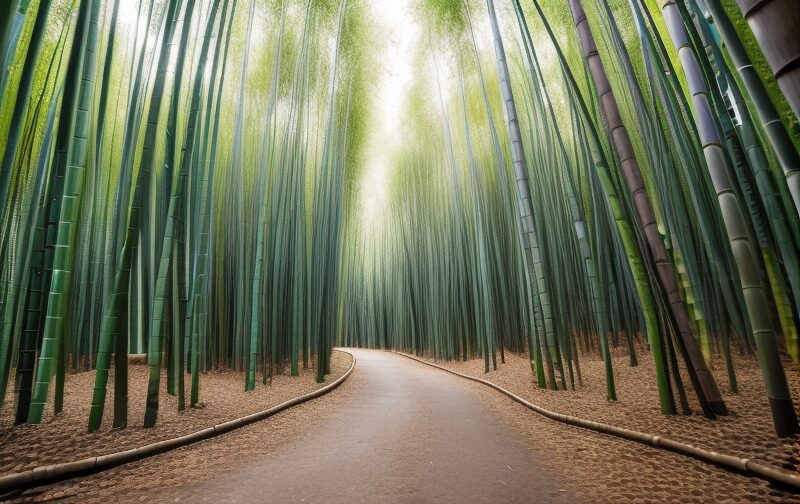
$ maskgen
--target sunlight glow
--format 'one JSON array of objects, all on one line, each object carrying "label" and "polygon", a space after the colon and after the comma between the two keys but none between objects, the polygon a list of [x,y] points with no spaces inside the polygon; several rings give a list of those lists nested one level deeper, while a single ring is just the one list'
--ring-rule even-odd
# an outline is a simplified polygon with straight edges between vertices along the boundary
[{"label": "sunlight glow", "polygon": [[[138,2],[131,0],[120,0],[119,6],[118,17],[117,19],[119,24],[129,29],[133,29],[136,23],[139,7]],[[145,29],[145,21],[140,19],[141,28]],[[108,14],[109,16],[111,11],[109,7]]]},{"label": "sunlight glow", "polygon": [[370,7],[371,12],[378,25],[378,31],[383,34],[383,45],[379,48],[378,65],[376,69],[378,76],[374,94],[376,98],[373,128],[368,139],[368,155],[361,185],[361,195],[362,215],[365,220],[372,221],[380,214],[387,197],[389,179],[391,174],[392,164],[391,156],[398,146],[401,135],[402,104],[413,79],[413,61],[417,44],[420,36],[420,28],[413,15],[411,0],[394,0],[390,2],[373,2]]}]

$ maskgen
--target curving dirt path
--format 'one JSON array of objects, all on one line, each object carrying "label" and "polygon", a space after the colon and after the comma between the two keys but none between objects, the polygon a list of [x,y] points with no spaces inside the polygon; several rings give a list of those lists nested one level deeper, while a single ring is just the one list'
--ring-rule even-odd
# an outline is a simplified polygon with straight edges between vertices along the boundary
[{"label": "curving dirt path", "polygon": [[551,479],[534,470],[543,455],[530,452],[522,439],[491,415],[473,388],[436,370],[427,370],[393,354],[381,352],[354,350],[363,387],[358,397],[324,421],[317,423],[307,435],[290,443],[279,453],[255,459],[230,473],[208,479],[196,487],[194,494],[186,497],[193,502],[255,502],[268,496],[274,502],[372,503],[377,502],[488,502],[530,502],[533,494],[538,502],[576,502]]}]

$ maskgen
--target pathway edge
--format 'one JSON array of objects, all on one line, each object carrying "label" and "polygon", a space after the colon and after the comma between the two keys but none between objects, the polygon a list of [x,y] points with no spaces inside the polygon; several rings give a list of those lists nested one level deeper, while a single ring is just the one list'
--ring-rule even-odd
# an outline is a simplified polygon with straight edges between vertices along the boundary
[{"label": "pathway edge", "polygon": [[460,373],[412,355],[390,349],[390,352],[455,375],[487,386],[503,394],[529,409],[549,419],[563,423],[635,442],[663,450],[670,451],[683,455],[720,467],[729,471],[748,475],[789,487],[796,491],[800,490],[800,475],[766,464],[702,448],[660,436],[632,430],[551,411],[534,404],[519,396],[487,380]]},{"label": "pathway edge", "polygon": [[341,376],[332,382],[318,389],[286,401],[267,409],[225,422],[185,435],[148,444],[140,447],[64,463],[41,466],[21,472],[8,474],[0,477],[0,500],[3,494],[19,490],[24,490],[77,477],[104,471],[114,467],[160,454],[232,431],[268,418],[285,410],[326,394],[341,385],[352,373],[356,365],[356,358],[353,353],[339,348],[333,350],[349,355],[352,359],[350,368]]}]

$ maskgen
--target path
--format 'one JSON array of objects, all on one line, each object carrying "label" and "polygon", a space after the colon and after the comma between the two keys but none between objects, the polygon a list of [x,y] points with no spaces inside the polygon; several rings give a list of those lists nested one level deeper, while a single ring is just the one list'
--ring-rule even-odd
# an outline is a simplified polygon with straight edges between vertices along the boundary
[{"label": "path", "polygon": [[354,350],[357,360],[357,373],[364,385],[357,398],[325,421],[317,423],[307,435],[288,444],[282,451],[249,462],[229,473],[208,479],[196,487],[192,502],[255,502],[268,497],[271,502],[321,502],[332,503],[417,502],[421,503],[506,502],[535,502],[574,502],[555,482],[536,471],[537,461],[545,455],[532,453],[518,436],[495,418],[468,383],[435,370],[425,368],[399,356],[384,352]]}]

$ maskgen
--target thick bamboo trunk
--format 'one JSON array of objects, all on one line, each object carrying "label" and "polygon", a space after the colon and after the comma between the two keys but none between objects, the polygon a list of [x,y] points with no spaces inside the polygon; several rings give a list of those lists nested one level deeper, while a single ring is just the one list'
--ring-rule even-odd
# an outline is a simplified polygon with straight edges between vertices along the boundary
[{"label": "thick bamboo trunk", "polygon": [[728,164],[717,127],[717,123],[709,104],[708,90],[675,0],[662,0],[661,5],[666,24],[686,75],[692,100],[693,111],[707,165],[717,196],[731,247],[737,267],[754,336],[757,352],[776,431],[779,436],[786,436],[798,432],[798,422],[778,351],[777,342],[772,326],[765,289],[761,281],[757,256],[749,238],[749,234],[739,200],[732,184]]},{"label": "thick bamboo trunk", "polygon": [[[51,0],[42,0],[39,6],[30,37],[15,100],[8,133],[4,145],[0,147],[2,158],[0,162],[0,214],[4,213],[6,210],[13,170],[16,160],[21,131],[31,99],[31,93],[33,88],[36,64],[44,38]],[[0,99],[3,95],[3,89],[0,85]]]},{"label": "thick bamboo trunk", "polygon": [[[98,22],[100,7],[99,0],[87,1],[82,7],[87,16],[81,41],[75,39],[72,51],[80,50],[80,80],[70,128],[71,137],[66,156],[67,163],[63,166],[63,192],[56,230],[55,250],[53,254],[52,273],[43,333],[42,349],[40,353],[29,413],[28,422],[34,424],[41,423],[48,394],[51,377],[55,374],[59,375],[59,382],[63,381],[64,341],[68,328],[69,288],[72,270],[72,264],[85,177],[88,161],[88,142],[96,75],[96,62]],[[60,392],[56,392],[56,413],[60,412]]]},{"label": "thick bamboo trunk", "polygon": [[719,0],[704,0],[713,17],[714,23],[724,42],[733,64],[740,76],[754,105],[761,124],[781,166],[797,213],[800,214],[800,156],[797,151],[786,128],[768,94],[765,86],[752,64],[740,39]]},{"label": "thick bamboo trunk", "polygon": [[500,84],[506,119],[510,136],[512,161],[515,173],[517,201],[527,268],[531,277],[530,281],[536,285],[531,291],[538,293],[541,315],[545,325],[544,329],[546,341],[554,340],[550,293],[547,287],[533,214],[533,209],[529,181],[527,176],[524,149],[514,99],[510,82],[504,47],[500,33],[493,0],[487,0],[487,6],[491,23],[499,72]]},{"label": "thick bamboo trunk", "polygon": [[797,32],[800,22],[800,9],[796,0],[736,0],[771,68],[779,85],[796,116],[800,119],[800,37]]},{"label": "thick bamboo trunk", "polygon": [[727,414],[727,409],[714,379],[703,357],[694,335],[688,310],[679,288],[677,273],[659,232],[654,212],[635,153],[625,126],[622,121],[620,112],[583,9],[580,0],[570,0],[570,6],[579,36],[581,48],[600,100],[601,108],[613,145],[621,164],[625,180],[630,192],[651,253],[653,258],[661,285],[669,301],[672,315],[689,359],[688,365],[693,368],[699,387],[697,391],[701,404],[707,401],[708,409],[703,404],[705,413],[710,416]]},{"label": "thick bamboo trunk", "polygon": [[[144,144],[138,170],[131,208],[127,216],[123,243],[117,264],[110,297],[108,304],[104,309],[104,313],[100,328],[96,366],[95,382],[88,426],[89,431],[96,431],[100,427],[104,411],[111,353],[114,348],[118,351],[126,346],[124,342],[118,341],[124,333],[124,324],[130,311],[129,302],[129,288],[131,273],[139,242],[143,214],[142,207],[148,203],[157,125],[160,113],[170,53],[169,49],[178,21],[176,12],[178,0],[171,0],[168,4],[157,70],[149,106]],[[114,424],[121,426],[126,424],[127,412],[127,389],[121,398],[115,386],[115,417]],[[120,370],[115,367],[115,376]]]},{"label": "thick bamboo trunk", "polygon": [[[577,199],[579,194],[572,176],[572,166],[568,163],[569,158],[561,132],[556,128],[554,132],[561,155],[566,164],[564,172],[567,183],[568,205],[575,235],[579,243],[579,249],[586,271],[594,321],[606,372],[607,398],[616,401],[616,390],[614,380],[612,361],[607,339],[607,314],[604,303],[600,278],[594,257],[583,210]],[[552,124],[558,124],[550,95],[542,78],[538,56],[530,38],[527,23],[522,15],[518,0],[514,4],[525,46],[526,57],[532,69],[531,73],[535,83],[528,88],[535,107],[546,112]],[[541,88],[541,94],[534,91]],[[540,128],[547,128],[544,123]],[[577,351],[573,354],[577,357]]]},{"label": "thick bamboo trunk", "polygon": [[[795,325],[791,314],[792,298],[800,303],[800,266],[798,262],[798,251],[789,229],[790,223],[797,220],[795,215],[786,215],[792,219],[785,218],[783,207],[778,199],[778,190],[770,170],[766,154],[758,137],[742,92],[730,73],[717,46],[714,42],[707,23],[694,16],[699,36],[710,59],[710,68],[714,70],[718,86],[710,89],[718,93],[720,89],[728,89],[733,102],[740,112],[740,120],[738,126],[728,121],[726,137],[732,138],[738,133],[743,161],[733,165],[740,171],[736,174],[742,184],[749,178],[741,171],[749,167],[758,191],[747,190],[742,186],[742,195],[753,220],[757,238],[769,273],[773,297],[778,308],[783,333],[786,339],[794,341],[792,335],[796,333]],[[786,293],[779,278],[777,260],[783,263],[791,294]],[[772,232],[772,243],[767,235],[767,222]],[[763,204],[763,212],[758,208],[757,199]],[[755,224],[760,215],[763,222],[760,226]],[[697,9],[697,5],[691,1],[692,10]],[[722,103],[722,98],[717,94],[717,102]]]},{"label": "thick bamboo trunk", "polygon": [[[154,426],[157,418],[162,360],[162,353],[164,345],[163,336],[165,330],[168,284],[172,262],[173,240],[180,237],[176,232],[179,225],[176,221],[182,220],[181,203],[183,196],[184,183],[193,150],[192,142],[197,124],[198,109],[192,108],[187,121],[186,130],[187,141],[182,150],[179,164],[176,168],[168,208],[166,224],[159,254],[159,259],[151,318],[150,342],[148,348],[149,377],[144,426],[149,427]],[[176,124],[178,112],[178,101],[182,83],[183,70],[194,8],[195,0],[189,0],[186,5],[175,71],[167,128],[164,168],[173,163],[176,147]],[[201,56],[193,85],[192,104],[195,108],[200,97],[193,91],[199,86],[205,66],[205,57]],[[218,3],[217,0],[212,8],[200,54],[207,52],[211,32]],[[178,310],[176,317],[182,320],[186,314]],[[182,331],[175,334],[174,338],[182,338]]]}]

